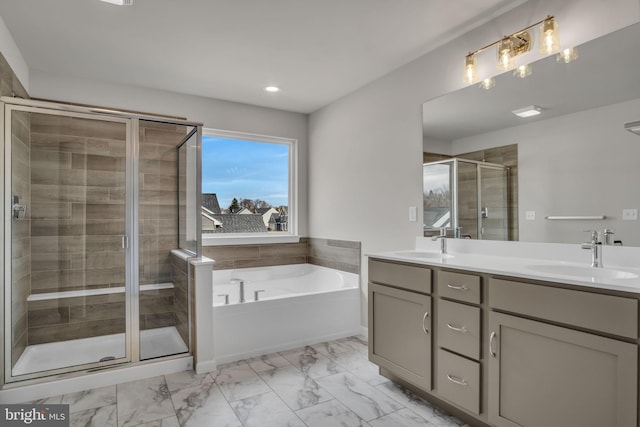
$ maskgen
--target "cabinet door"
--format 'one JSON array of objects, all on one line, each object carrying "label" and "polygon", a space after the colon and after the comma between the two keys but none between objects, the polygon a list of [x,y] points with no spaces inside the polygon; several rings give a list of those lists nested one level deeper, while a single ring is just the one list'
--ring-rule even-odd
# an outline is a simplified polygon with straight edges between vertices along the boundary
[{"label": "cabinet door", "polygon": [[427,390],[431,390],[431,298],[425,295],[371,283],[369,283],[369,303],[370,335],[369,357],[372,362],[390,370],[396,375],[410,382]]},{"label": "cabinet door", "polygon": [[494,426],[553,427],[579,426],[584,427],[635,427],[637,414],[637,345],[631,344],[569,329],[493,312],[490,314],[489,373],[489,421]]}]

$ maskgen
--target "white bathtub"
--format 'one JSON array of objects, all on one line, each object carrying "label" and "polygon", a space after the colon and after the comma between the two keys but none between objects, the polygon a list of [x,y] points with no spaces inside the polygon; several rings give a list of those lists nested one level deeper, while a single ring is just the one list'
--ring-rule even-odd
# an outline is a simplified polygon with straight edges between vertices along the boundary
[{"label": "white bathtub", "polygon": [[[362,333],[360,322],[360,292],[358,275],[309,264],[226,270],[214,270],[213,275],[213,307],[214,355],[217,363],[224,363]],[[239,283],[231,283],[232,278],[244,281],[246,303],[239,303]],[[256,290],[261,290],[258,301],[253,300]],[[229,295],[229,305],[225,304],[225,295]]]}]

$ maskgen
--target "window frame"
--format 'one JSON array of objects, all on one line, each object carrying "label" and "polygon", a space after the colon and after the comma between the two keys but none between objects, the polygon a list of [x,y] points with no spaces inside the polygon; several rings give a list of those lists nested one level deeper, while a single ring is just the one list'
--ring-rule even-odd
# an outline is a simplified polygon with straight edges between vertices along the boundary
[{"label": "window frame", "polygon": [[297,243],[300,239],[298,233],[298,145],[297,139],[265,135],[208,128],[202,128],[202,150],[206,142],[204,140],[207,136],[248,141],[260,143],[279,144],[288,146],[289,155],[288,164],[288,228],[286,232],[248,233],[202,233],[202,246],[213,246],[282,243]]}]

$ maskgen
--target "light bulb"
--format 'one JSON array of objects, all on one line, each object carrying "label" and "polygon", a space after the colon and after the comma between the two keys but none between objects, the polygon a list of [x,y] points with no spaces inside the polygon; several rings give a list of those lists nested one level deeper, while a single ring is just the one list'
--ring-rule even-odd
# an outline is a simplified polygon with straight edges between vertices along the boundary
[{"label": "light bulb", "polygon": [[560,50],[560,43],[559,38],[558,25],[555,21],[553,17],[549,17],[543,21],[540,27],[540,44],[539,49],[540,53],[546,55],[554,53]]},{"label": "light bulb", "polygon": [[485,78],[479,85],[479,87],[485,90],[488,90],[494,87],[495,85],[495,79],[493,78]]},{"label": "light bulb", "polygon": [[525,64],[527,65],[522,65],[517,67],[513,72],[514,76],[516,76],[520,78],[525,78],[531,75],[532,73],[532,68],[530,64]]},{"label": "light bulb", "polygon": [[562,61],[566,63],[570,63],[578,58],[578,52],[577,48],[566,48],[556,55],[557,62],[558,61]]},{"label": "light bulb", "polygon": [[478,71],[477,66],[475,60],[475,56],[472,54],[468,54],[465,58],[465,68],[463,78],[464,83],[472,84],[478,81]]},{"label": "light bulb", "polygon": [[515,59],[513,53],[513,43],[509,37],[505,37],[498,43],[498,62],[497,66],[498,70],[502,71],[506,71],[511,69],[515,67]]}]

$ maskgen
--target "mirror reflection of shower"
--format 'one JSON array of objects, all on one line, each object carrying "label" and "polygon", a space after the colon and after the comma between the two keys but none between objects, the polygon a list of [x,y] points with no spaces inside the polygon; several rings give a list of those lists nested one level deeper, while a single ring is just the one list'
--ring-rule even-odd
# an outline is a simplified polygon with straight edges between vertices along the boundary
[{"label": "mirror reflection of shower", "polygon": [[423,200],[424,236],[435,236],[443,226],[448,228],[448,236],[459,238],[501,240],[512,240],[508,190],[509,168],[502,165],[457,158],[443,160],[423,164]]}]

